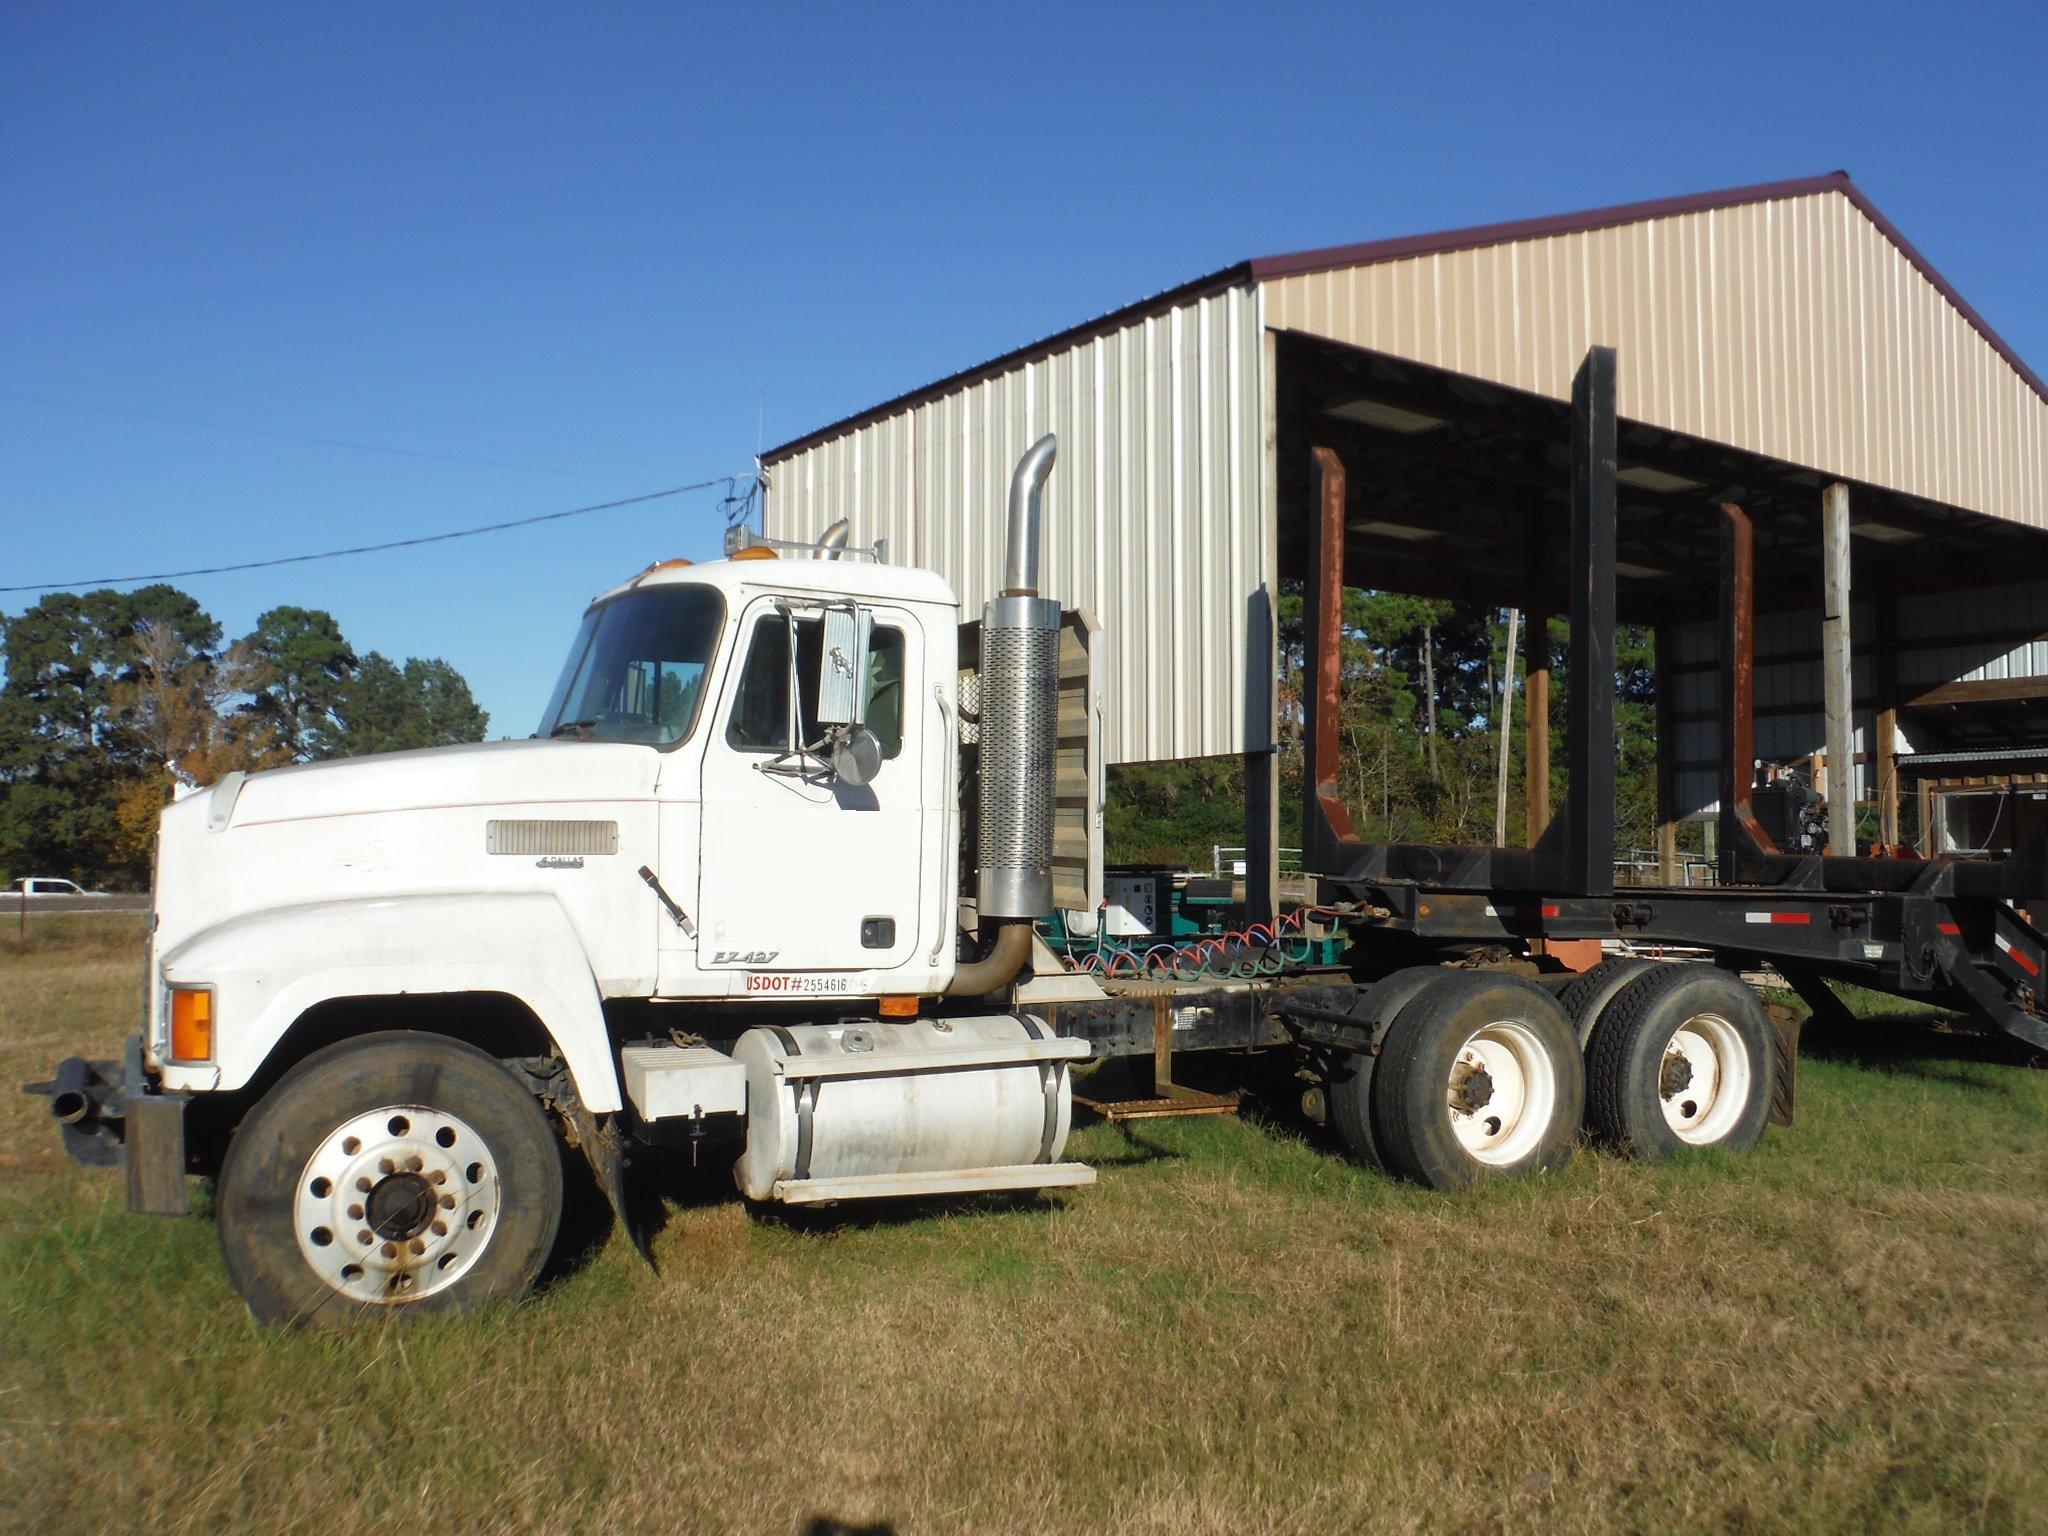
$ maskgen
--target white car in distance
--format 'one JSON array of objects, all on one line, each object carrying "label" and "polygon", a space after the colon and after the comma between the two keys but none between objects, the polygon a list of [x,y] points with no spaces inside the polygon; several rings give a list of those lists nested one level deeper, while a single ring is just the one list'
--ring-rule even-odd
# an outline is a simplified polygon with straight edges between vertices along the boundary
[{"label": "white car in distance", "polygon": [[104,893],[87,890],[74,881],[57,877],[23,877],[15,882],[19,894],[28,898],[97,896]]}]

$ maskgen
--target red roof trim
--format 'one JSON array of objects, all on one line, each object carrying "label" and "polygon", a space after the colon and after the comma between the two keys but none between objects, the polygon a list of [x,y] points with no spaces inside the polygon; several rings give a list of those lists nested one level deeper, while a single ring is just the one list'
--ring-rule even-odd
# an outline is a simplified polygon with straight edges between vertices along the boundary
[{"label": "red roof trim", "polygon": [[1505,243],[1595,231],[1649,220],[1834,191],[1854,191],[1845,171],[1825,175],[1613,206],[1573,213],[1257,258],[1250,263],[1254,276],[1262,280],[1357,265],[1370,265],[1424,255],[1478,249]]},{"label": "red roof trim", "polygon": [[1846,173],[1839,173],[1841,178],[1840,190],[1947,300],[2039,397],[2048,402],[2048,386],[1981,316],[1848,178]]},{"label": "red roof trim", "polygon": [[1471,227],[1450,231],[1261,257],[1232,266],[1061,331],[855,413],[762,453],[762,464],[775,463],[848,430],[1144,316],[1245,280],[1256,281],[1605,229],[1643,221],[1834,192],[1842,194],[1890,241],[2043,401],[2048,403],[2048,386],[1870,201],[1844,170],[1828,174],[1614,206],[1570,214]]}]

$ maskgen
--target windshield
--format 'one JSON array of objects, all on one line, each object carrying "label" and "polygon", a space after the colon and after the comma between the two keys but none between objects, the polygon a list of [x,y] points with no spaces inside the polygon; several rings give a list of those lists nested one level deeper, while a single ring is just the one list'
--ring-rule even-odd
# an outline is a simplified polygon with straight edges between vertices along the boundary
[{"label": "windshield", "polygon": [[537,734],[669,746],[689,736],[698,712],[704,675],[713,653],[723,618],[723,600],[713,588],[694,585],[667,585],[627,593],[587,612]]}]

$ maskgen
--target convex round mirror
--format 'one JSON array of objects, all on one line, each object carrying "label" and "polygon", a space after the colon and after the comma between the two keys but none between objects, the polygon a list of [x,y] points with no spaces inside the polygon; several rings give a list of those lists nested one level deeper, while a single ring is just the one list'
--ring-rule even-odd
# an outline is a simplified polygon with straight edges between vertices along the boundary
[{"label": "convex round mirror", "polygon": [[841,734],[831,750],[831,765],[835,776],[842,781],[858,787],[870,784],[878,773],[883,759],[879,740],[873,732],[864,726],[856,726]]}]

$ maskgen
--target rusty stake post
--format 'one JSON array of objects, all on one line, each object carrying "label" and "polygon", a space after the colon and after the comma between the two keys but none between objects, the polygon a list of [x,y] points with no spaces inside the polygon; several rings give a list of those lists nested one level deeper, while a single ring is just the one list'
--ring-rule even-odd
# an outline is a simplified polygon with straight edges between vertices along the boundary
[{"label": "rusty stake post", "polygon": [[1357,840],[1356,828],[1339,793],[1339,735],[1341,695],[1346,479],[1342,461],[1334,450],[1317,446],[1312,451],[1317,519],[1310,590],[1312,605],[1307,685],[1304,691],[1304,725],[1307,742],[1303,808],[1304,866],[1310,872],[1333,872],[1339,847]]}]

